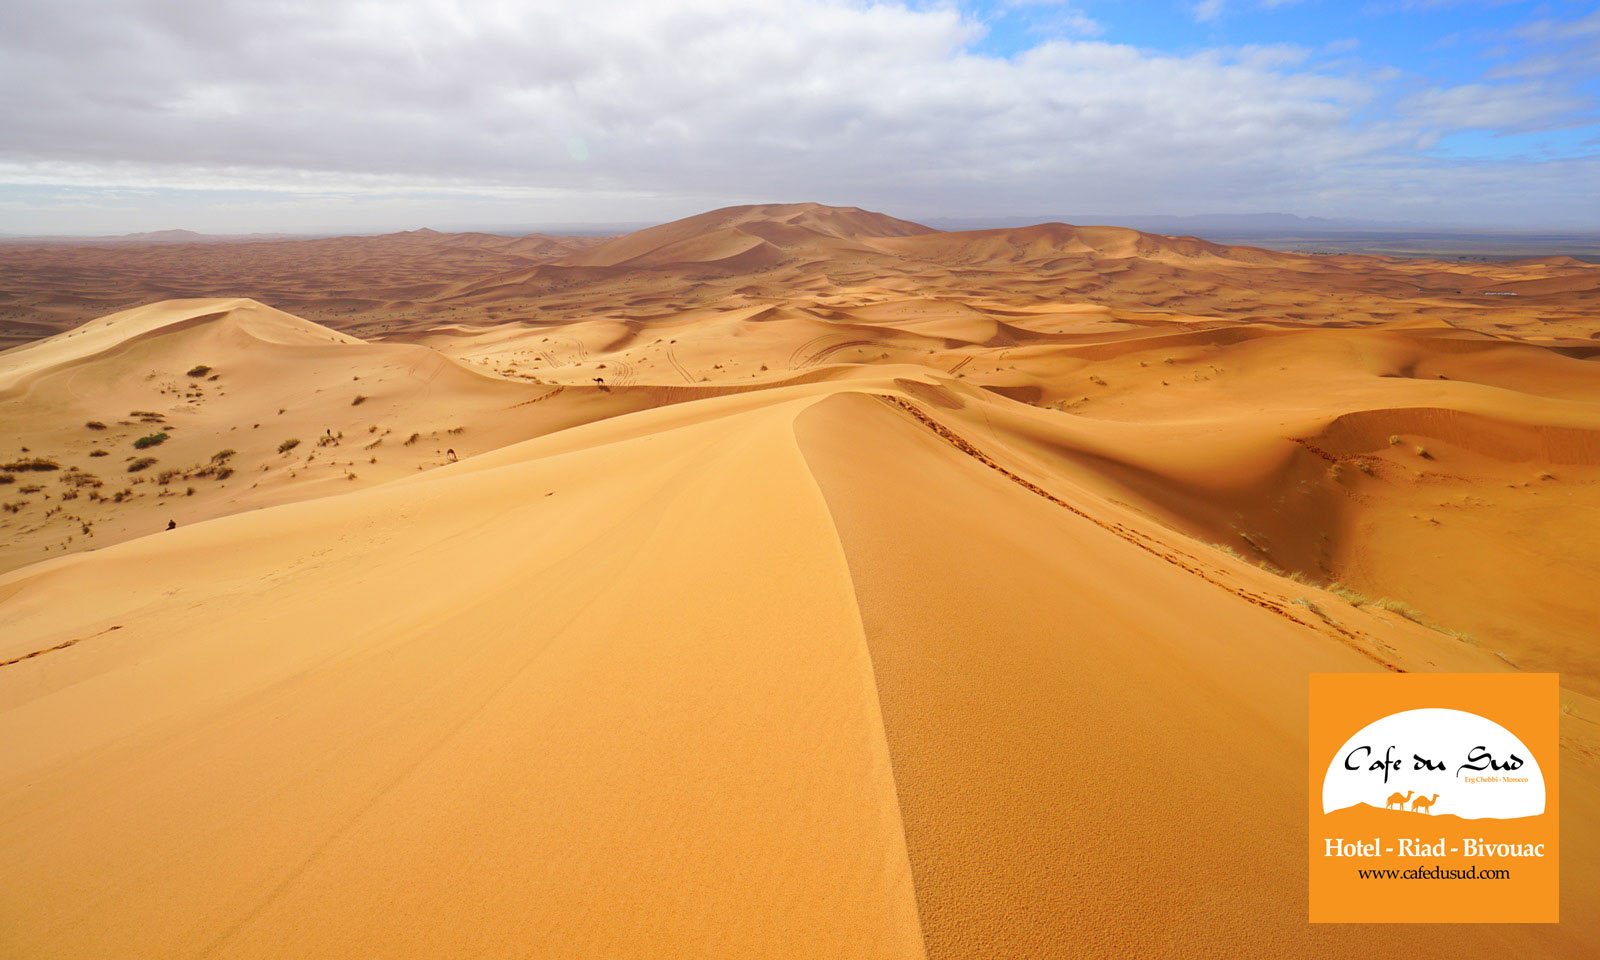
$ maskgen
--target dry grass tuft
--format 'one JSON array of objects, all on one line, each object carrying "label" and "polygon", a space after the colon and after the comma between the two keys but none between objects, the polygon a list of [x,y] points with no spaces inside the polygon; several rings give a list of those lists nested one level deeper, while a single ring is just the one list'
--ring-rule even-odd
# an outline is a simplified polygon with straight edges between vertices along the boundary
[{"label": "dry grass tuft", "polygon": [[47,458],[34,457],[19,459],[0,465],[0,470],[9,472],[46,471],[52,471],[60,469],[60,463]]}]

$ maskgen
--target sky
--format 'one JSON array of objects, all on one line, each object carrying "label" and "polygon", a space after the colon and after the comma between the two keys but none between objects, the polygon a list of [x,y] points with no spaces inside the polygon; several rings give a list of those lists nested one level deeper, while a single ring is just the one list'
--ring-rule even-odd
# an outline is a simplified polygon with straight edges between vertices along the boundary
[{"label": "sky", "polygon": [[737,203],[815,200],[918,218],[1171,216],[1266,212],[1457,227],[1554,230],[1600,228],[1600,0],[1004,0],[882,3],[829,0],[6,0],[0,7],[0,234],[106,234],[177,228],[216,233],[331,232],[653,222]]}]

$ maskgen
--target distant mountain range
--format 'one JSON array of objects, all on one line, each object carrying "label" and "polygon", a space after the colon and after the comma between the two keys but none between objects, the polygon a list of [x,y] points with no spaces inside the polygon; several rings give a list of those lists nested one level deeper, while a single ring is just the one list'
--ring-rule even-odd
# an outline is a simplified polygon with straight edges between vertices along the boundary
[{"label": "distant mountain range", "polygon": [[[1447,226],[1406,221],[1384,221],[1349,218],[1306,217],[1287,213],[1251,213],[1243,214],[1161,215],[1057,215],[925,218],[919,222],[939,231],[965,231],[1014,228],[1054,222],[1084,225],[1125,227],[1156,235],[1201,237],[1226,242],[1322,240],[1350,243],[1361,240],[1391,242],[1403,236],[1413,242],[1442,239],[1484,241],[1510,237],[1526,243],[1534,240],[1557,241],[1557,246],[1570,246],[1572,241],[1600,238],[1600,230],[1518,230]],[[94,236],[64,236],[0,234],[0,242],[130,244],[216,243],[319,239],[340,236],[380,235],[366,232],[212,234],[183,229],[171,229],[120,235]],[[470,232],[514,238],[525,235],[603,237],[632,233],[652,226],[646,223],[566,224],[484,226]],[[436,232],[425,228],[392,236],[427,235]]]},{"label": "distant mountain range", "polygon": [[117,235],[95,236],[68,236],[0,234],[0,240],[42,243],[128,243],[151,244],[207,243],[280,240],[285,239],[304,239],[311,235],[255,233],[226,235],[206,234],[184,229],[164,230]]},{"label": "distant mountain range", "polygon": [[1445,228],[1410,222],[1311,217],[1280,213],[1112,216],[1102,215],[1075,215],[1035,217],[951,218],[926,220],[930,225],[949,230],[964,230],[1022,226],[1044,221],[1051,221],[1128,227],[1146,232],[1170,235],[1278,235],[1310,235],[1359,231],[1393,231],[1398,232],[1437,231]]}]

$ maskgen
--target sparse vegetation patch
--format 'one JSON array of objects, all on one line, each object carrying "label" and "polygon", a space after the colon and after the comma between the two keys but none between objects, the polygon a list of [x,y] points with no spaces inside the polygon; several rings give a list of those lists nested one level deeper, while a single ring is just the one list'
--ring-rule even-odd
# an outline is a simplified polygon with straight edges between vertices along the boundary
[{"label": "sparse vegetation patch", "polygon": [[77,487],[101,487],[101,481],[97,476],[80,470],[74,467],[65,472],[60,478],[61,482]]},{"label": "sparse vegetation patch", "polygon": [[19,459],[0,465],[0,469],[8,472],[45,471],[52,471],[60,469],[60,465],[56,461],[46,458],[33,457]]}]

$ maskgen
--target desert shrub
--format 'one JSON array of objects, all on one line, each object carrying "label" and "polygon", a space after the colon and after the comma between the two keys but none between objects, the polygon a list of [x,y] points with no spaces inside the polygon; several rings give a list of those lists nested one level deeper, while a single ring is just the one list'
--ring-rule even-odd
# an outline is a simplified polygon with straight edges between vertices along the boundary
[{"label": "desert shrub", "polygon": [[31,494],[40,492],[43,489],[41,485],[34,484],[18,487],[18,492],[22,494]]},{"label": "desert shrub", "polygon": [[298,446],[300,442],[298,439],[288,439],[279,444],[277,450],[280,454],[288,452]]},{"label": "desert shrub", "polygon": [[137,449],[143,449],[161,444],[169,437],[164,431],[139,438],[133,442],[133,446]]},{"label": "desert shrub", "polygon": [[18,513],[21,509],[27,505],[28,501],[16,501],[0,505],[7,513]]},{"label": "desert shrub", "polygon": [[215,463],[220,463],[224,462],[235,455],[235,451],[230,448],[219,451],[211,456],[211,461]]},{"label": "desert shrub", "polygon": [[103,430],[107,429],[106,425],[103,422],[91,420],[86,422],[85,426],[89,429],[94,430]]},{"label": "desert shrub", "polygon": [[11,472],[43,471],[52,471],[60,469],[60,465],[55,461],[45,458],[34,457],[15,460],[5,464],[0,464],[0,470]]},{"label": "desert shrub", "polygon": [[217,480],[224,480],[231,476],[234,472],[233,468],[224,466],[218,468],[215,475]]},{"label": "desert shrub", "polygon": [[147,457],[135,459],[127,466],[127,472],[138,472],[144,470],[157,462],[157,458]]},{"label": "desert shrub", "polygon": [[15,483],[15,477],[10,474],[0,474],[0,485],[7,484]]},{"label": "desert shrub", "polygon": [[158,484],[164,485],[168,484],[173,480],[181,476],[182,471],[175,468],[162,471],[157,477]]},{"label": "desert shrub", "polygon": [[368,399],[365,395],[360,395],[358,394],[352,399],[351,404],[353,406],[360,405]]},{"label": "desert shrub", "polygon": [[414,433],[402,444],[410,446],[420,440],[420,433]]},{"label": "desert shrub", "polygon": [[199,364],[187,371],[186,375],[192,377],[203,377],[213,369],[206,364]]},{"label": "desert shrub", "polygon": [[103,449],[94,449],[88,454],[91,458],[98,457],[103,457],[108,455],[107,451]]}]

